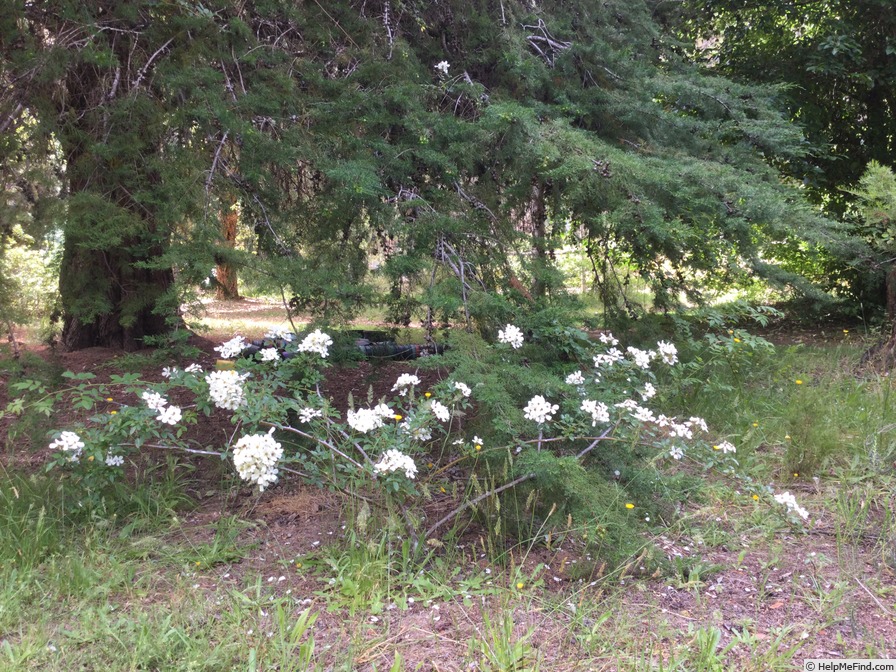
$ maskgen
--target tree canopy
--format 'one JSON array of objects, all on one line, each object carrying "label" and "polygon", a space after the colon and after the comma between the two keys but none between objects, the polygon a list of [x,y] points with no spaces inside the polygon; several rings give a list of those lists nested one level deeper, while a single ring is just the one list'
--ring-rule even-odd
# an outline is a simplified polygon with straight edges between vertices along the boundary
[{"label": "tree canopy", "polygon": [[813,149],[802,161],[787,164],[787,171],[805,182],[816,200],[836,212],[842,212],[846,195],[840,188],[855,182],[872,160],[892,166],[896,139],[896,20],[890,0],[779,0],[757,4],[740,0],[710,0],[689,3],[689,20],[683,24],[688,39],[698,39],[700,57],[716,72],[743,81],[788,85],[782,98],[792,118],[800,125]]},{"label": "tree canopy", "polygon": [[612,296],[614,265],[634,267],[653,287],[660,305],[673,306],[680,289],[697,295],[700,285],[733,283],[757,273],[787,284],[799,279],[770,262],[775,246],[826,240],[831,225],[806,205],[799,191],[781,181],[775,166],[809,158],[801,133],[778,112],[783,93],[778,87],[742,84],[696,68],[680,56],[680,43],[663,30],[655,2],[404,1],[301,3],[28,2],[17,0],[0,20],[0,121],[7,130],[3,158],[39,152],[60,162],[64,241],[61,278],[65,345],[72,348],[103,344],[130,347],[172,326],[183,289],[205,276],[217,258],[242,259],[220,239],[220,205],[239,201],[241,216],[255,230],[260,271],[301,306],[326,314],[349,312],[368,298],[360,287],[372,254],[382,255],[395,315],[405,319],[419,308],[413,285],[428,287],[424,301],[475,320],[512,311],[516,302],[550,301],[555,284],[554,249],[571,239],[586,247],[605,297]]}]

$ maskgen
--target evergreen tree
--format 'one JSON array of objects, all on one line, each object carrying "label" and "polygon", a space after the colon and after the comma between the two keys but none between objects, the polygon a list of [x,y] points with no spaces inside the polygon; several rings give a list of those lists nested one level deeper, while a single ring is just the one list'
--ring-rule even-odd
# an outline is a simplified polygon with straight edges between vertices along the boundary
[{"label": "evergreen tree", "polygon": [[65,252],[61,280],[68,347],[107,344],[135,347],[143,337],[169,328],[179,300],[175,284],[205,277],[216,256],[236,259],[221,239],[218,212],[235,198],[245,221],[255,230],[264,275],[302,306],[326,315],[346,315],[370,298],[362,288],[371,253],[382,252],[397,315],[416,310],[414,289],[426,284],[429,304],[471,320],[500,319],[519,303],[552,302],[557,283],[553,252],[574,230],[580,232],[607,297],[611,296],[613,263],[631,265],[650,281],[661,304],[672,306],[680,288],[695,294],[708,279],[727,284],[759,273],[790,283],[798,278],[766,263],[768,246],[829,236],[829,222],[815,215],[769,164],[805,158],[803,138],[776,110],[781,91],[703,75],[685,61],[657,23],[654,2],[571,0],[565,2],[384,0],[303,4],[272,1],[255,3],[49,2],[38,5],[19,0],[2,20],[0,119],[19,124],[26,114],[37,120],[37,134],[60,142],[66,166]]},{"label": "evergreen tree", "polygon": [[791,117],[801,125],[814,150],[801,161],[781,166],[804,182],[815,200],[834,212],[843,213],[849,198],[842,188],[857,181],[871,160],[892,166],[896,137],[896,20],[891,0],[781,0],[759,3],[736,0],[703,0],[687,3],[685,34],[700,45],[696,55],[715,72],[744,81],[787,85],[783,100]]}]

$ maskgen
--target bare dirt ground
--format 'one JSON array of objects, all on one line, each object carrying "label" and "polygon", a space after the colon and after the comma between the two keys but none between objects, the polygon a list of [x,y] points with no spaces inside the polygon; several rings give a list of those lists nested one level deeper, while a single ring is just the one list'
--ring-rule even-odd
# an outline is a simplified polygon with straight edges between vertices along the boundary
[{"label": "bare dirt ground", "polygon": [[[404,657],[405,669],[443,671],[469,669],[469,640],[489,638],[481,611],[501,609],[512,614],[515,635],[528,641],[545,670],[617,670],[619,652],[636,640],[649,643],[651,655],[662,658],[683,647],[697,646],[696,631],[713,626],[721,631],[721,646],[739,640],[727,656],[732,669],[765,669],[762,657],[791,650],[796,667],[805,658],[834,658],[862,653],[867,645],[896,659],[896,555],[895,540],[860,539],[849,546],[837,543],[828,500],[837,484],[803,492],[801,501],[819,521],[806,533],[782,529],[771,536],[766,529],[747,525],[750,505],[702,505],[687,513],[723,534],[722,544],[672,533],[654,540],[672,557],[690,558],[705,570],[699,578],[627,578],[616,575],[571,578],[570,568],[582,559],[575,545],[521,548],[508,556],[542,586],[517,590],[500,567],[488,567],[479,547],[481,532],[472,524],[454,552],[461,559],[458,580],[488,571],[487,581],[506,590],[466,597],[459,588],[453,598],[427,603],[423,598],[399,607],[393,601],[379,614],[328,611],[328,574],[311,560],[344,535],[346,510],[340,497],[287,480],[259,496],[245,487],[229,497],[197,491],[198,507],[183,518],[180,536],[199,541],[213,534],[209,526],[223,516],[236,515],[250,524],[240,538],[247,549],[240,560],[198,569],[190,580],[213,601],[219,588],[247,586],[259,576],[266,591],[294,598],[297,610],[310,606],[321,614],[314,631],[319,650],[339,652],[352,643],[359,669],[388,669],[396,650]],[[210,367],[218,357],[212,348],[235,332],[220,325],[237,322],[247,338],[259,337],[267,328],[287,324],[281,307],[263,302],[243,301],[232,304],[209,304],[212,332],[190,340],[202,352],[198,363]],[[399,373],[415,369],[413,362],[363,363],[329,368],[324,394],[340,404],[350,394],[365,396],[371,386],[375,396],[386,395]],[[28,351],[67,370],[95,372],[102,380],[116,371],[108,365],[121,353],[97,348],[71,353],[54,353],[44,346],[27,345]],[[46,448],[20,443],[0,457],[3,468],[39,469],[46,458]],[[227,432],[227,419],[213,417],[205,432]],[[445,373],[423,371],[424,384],[432,384]],[[613,613],[596,632],[592,629],[597,618],[607,610]],[[0,387],[0,407],[11,399],[5,382]],[[147,378],[161,377],[158,365],[142,371]],[[51,420],[60,427],[73,418],[61,413]],[[9,433],[15,419],[0,420],[0,431]],[[203,467],[200,459],[198,469],[221,470],[220,464]],[[445,511],[455,503],[446,498],[440,506]],[[166,591],[165,579],[159,578],[159,593]],[[415,592],[399,590],[402,600]]]}]

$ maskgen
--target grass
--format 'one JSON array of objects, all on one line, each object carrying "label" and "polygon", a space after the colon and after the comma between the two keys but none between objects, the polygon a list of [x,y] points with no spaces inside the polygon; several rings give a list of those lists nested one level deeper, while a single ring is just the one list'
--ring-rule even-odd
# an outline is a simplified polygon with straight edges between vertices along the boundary
[{"label": "grass", "polygon": [[[576,534],[510,544],[492,529],[447,536],[416,561],[407,544],[373,518],[359,530],[349,509],[337,513],[348,528],[318,547],[285,535],[302,529],[301,517],[286,531],[246,508],[235,508],[224,484],[201,504],[188,493],[210,488],[197,474],[172,460],[110,495],[105,512],[83,510],[54,474],[0,471],[0,670],[32,670],[408,670],[785,670],[818,653],[836,649],[844,657],[893,657],[896,626],[896,465],[896,422],[890,377],[855,373],[860,345],[785,347],[740,369],[738,386],[729,386],[731,361],[707,363],[708,385],[684,389],[677,401],[687,415],[704,415],[716,432],[737,444],[741,478],[707,477],[670,526],[657,526],[648,542],[667,558],[641,574],[637,561],[618,569],[601,566],[575,544]],[[793,491],[813,515],[805,528],[793,525],[770,501],[751,498],[761,488]]]}]

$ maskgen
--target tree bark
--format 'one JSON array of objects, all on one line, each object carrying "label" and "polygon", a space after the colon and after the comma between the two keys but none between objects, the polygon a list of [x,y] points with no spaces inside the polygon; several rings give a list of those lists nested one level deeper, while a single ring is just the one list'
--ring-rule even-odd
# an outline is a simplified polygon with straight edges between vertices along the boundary
[{"label": "tree bark", "polygon": [[531,296],[543,298],[546,292],[546,286],[541,274],[548,265],[548,247],[546,236],[547,211],[546,207],[545,186],[539,179],[535,178],[532,185],[531,197],[527,214],[530,221],[534,257],[536,261],[535,268],[535,277],[532,287]]},{"label": "tree bark", "polygon": [[174,283],[173,271],[169,269],[153,269],[139,268],[139,260],[121,249],[104,251],[85,249],[79,246],[67,235],[60,271],[60,290],[64,311],[61,344],[65,350],[76,350],[92,347],[106,347],[131,351],[144,347],[144,337],[167,334],[179,318],[167,311],[161,311],[159,303]]},{"label": "tree bark", "polygon": [[[215,276],[217,282],[216,287],[216,299],[221,300],[239,300],[238,280],[236,267],[225,257],[217,257],[216,261]],[[236,243],[239,214],[237,207],[237,198],[229,193],[223,200],[220,214],[221,232],[224,246],[233,249]]]},{"label": "tree bark", "polygon": [[[122,184],[94,184],[84,167],[93,165],[95,160],[78,141],[64,144],[69,175],[69,201],[59,284],[63,313],[62,347],[66,350],[77,350],[92,347],[106,347],[131,351],[145,347],[144,337],[166,334],[181,322],[176,305],[163,305],[174,284],[173,268],[152,268],[150,264],[164,254],[168,236],[159,233],[153,213],[132,198],[128,189]],[[104,245],[96,240],[103,215],[116,218],[130,233]],[[151,173],[142,176],[148,182],[157,178]],[[93,199],[99,193],[104,202],[101,206]],[[94,211],[95,207],[103,207],[101,215]]]}]

